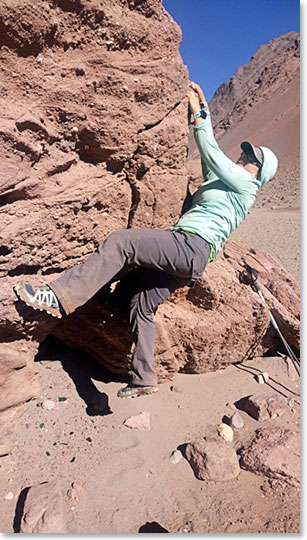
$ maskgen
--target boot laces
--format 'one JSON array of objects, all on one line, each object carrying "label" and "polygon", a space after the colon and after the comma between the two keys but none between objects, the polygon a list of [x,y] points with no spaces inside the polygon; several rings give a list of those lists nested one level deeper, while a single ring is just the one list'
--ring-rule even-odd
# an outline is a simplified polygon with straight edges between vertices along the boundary
[{"label": "boot laces", "polygon": [[59,309],[59,305],[56,297],[54,293],[51,289],[39,289],[35,292],[34,299],[39,305],[45,304],[49,306],[49,307],[53,307]]}]

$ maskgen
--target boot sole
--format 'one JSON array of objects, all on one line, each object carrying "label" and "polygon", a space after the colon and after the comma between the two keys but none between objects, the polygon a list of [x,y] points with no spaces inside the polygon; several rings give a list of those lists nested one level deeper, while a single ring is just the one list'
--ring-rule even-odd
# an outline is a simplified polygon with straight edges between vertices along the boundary
[{"label": "boot sole", "polygon": [[19,299],[26,303],[27,306],[30,307],[35,310],[44,311],[48,313],[50,315],[57,318],[62,318],[62,315],[56,310],[45,304],[40,305],[42,306],[37,306],[32,303],[31,302],[24,291],[22,282],[18,284],[13,287],[13,288]]},{"label": "boot sole", "polygon": [[147,395],[150,394],[155,393],[159,390],[158,389],[157,387],[151,387],[153,388],[136,389],[134,393],[132,394],[126,394],[121,395],[121,394],[116,395],[120,398],[134,398],[139,397],[143,395]]}]

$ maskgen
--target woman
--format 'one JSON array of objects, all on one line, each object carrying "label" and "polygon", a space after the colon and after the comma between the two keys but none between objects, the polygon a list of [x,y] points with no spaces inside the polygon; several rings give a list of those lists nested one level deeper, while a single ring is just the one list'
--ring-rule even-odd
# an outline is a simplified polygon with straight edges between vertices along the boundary
[{"label": "woman", "polygon": [[153,316],[160,304],[179,287],[193,284],[201,277],[208,261],[212,261],[232,232],[242,222],[255,199],[259,189],[275,175],[278,163],[276,156],[267,148],[254,146],[248,142],[241,143],[242,152],[236,164],[222,152],[214,138],[209,109],[200,86],[191,82],[187,94],[191,113],[194,117],[194,134],[200,153],[204,182],[191,199],[189,205],[173,228],[166,231],[147,229],[128,229],[112,233],[85,262],[70,269],[64,275],[45,286],[34,286],[20,282],[14,289],[22,300],[35,309],[44,310],[56,317],[69,314],[85,303],[101,288],[116,277],[137,267],[145,268],[139,290],[131,299],[130,318],[135,342],[131,370],[131,382],[117,393],[119,397],[132,397],[157,391],[154,361],[155,331]]}]

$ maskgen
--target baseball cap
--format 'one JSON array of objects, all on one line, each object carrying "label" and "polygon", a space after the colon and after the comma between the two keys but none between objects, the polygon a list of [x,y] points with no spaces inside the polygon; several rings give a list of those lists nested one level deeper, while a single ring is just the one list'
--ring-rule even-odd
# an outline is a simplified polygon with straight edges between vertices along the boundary
[{"label": "baseball cap", "polygon": [[262,186],[274,177],[276,173],[278,166],[278,160],[276,156],[269,148],[261,146],[255,146],[251,143],[247,141],[241,142],[241,149],[245,152],[249,154],[253,154],[261,166],[257,178],[260,179],[261,186]]}]

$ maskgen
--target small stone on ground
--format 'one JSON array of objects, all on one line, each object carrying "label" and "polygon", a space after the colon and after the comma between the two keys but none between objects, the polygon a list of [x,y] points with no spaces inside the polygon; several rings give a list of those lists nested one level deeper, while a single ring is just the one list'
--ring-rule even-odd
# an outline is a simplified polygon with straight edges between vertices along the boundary
[{"label": "small stone on ground", "polygon": [[151,417],[149,412],[141,412],[141,414],[134,416],[128,418],[124,423],[125,426],[132,429],[137,429],[145,431],[150,431],[151,429]]},{"label": "small stone on ground", "polygon": [[244,406],[244,410],[257,420],[262,421],[275,418],[282,415],[286,411],[287,407],[287,399],[283,396],[276,392],[259,392],[259,393],[249,396],[246,401]]}]

